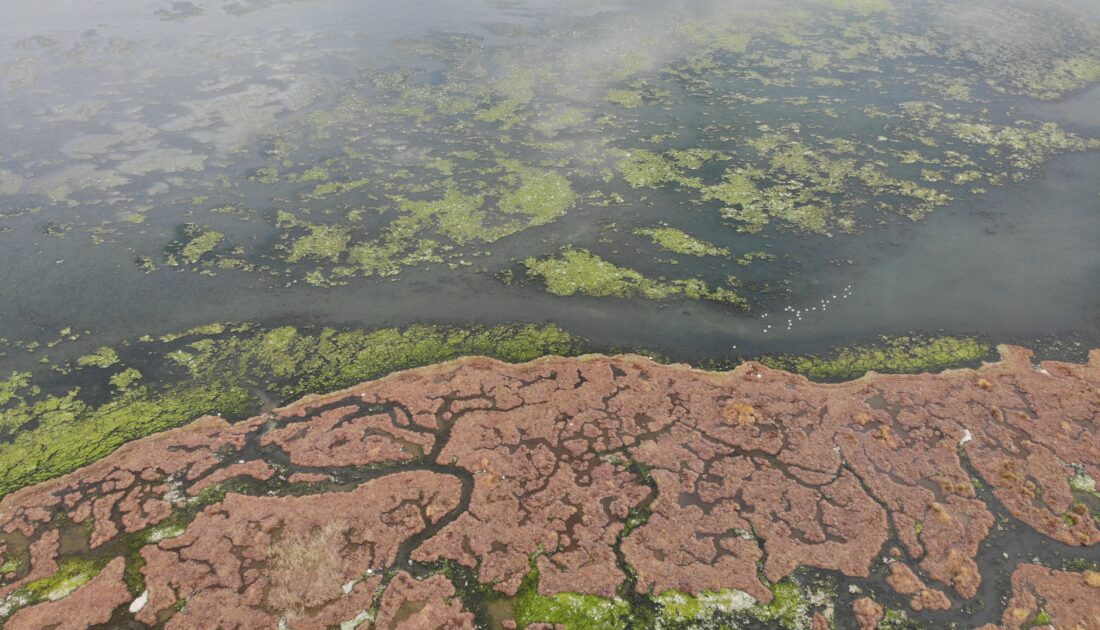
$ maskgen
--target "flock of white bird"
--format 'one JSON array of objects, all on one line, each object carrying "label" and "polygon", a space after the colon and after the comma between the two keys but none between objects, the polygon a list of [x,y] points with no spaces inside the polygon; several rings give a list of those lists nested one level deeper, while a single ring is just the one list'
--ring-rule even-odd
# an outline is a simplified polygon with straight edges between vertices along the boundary
[{"label": "flock of white bird", "polygon": [[[821,299],[817,305],[806,308],[800,309],[790,306],[786,306],[779,317],[786,317],[786,331],[792,330],[795,324],[802,321],[804,315],[808,317],[811,313],[819,311],[825,312],[833,302],[849,298],[852,294],[852,289],[851,285],[847,285],[839,294],[835,294],[828,298]],[[766,324],[763,330],[764,333],[769,333],[773,328],[773,324]],[[760,319],[765,319],[769,318],[769,313],[764,313]]]}]

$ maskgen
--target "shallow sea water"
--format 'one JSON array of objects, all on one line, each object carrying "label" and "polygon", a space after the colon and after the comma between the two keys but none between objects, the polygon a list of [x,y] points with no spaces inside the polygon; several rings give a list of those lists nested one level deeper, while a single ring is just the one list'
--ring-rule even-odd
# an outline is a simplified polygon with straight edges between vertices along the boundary
[{"label": "shallow sea water", "polygon": [[[653,189],[642,204],[591,210],[578,207],[559,219],[476,248],[492,251],[491,261],[451,270],[446,264],[411,265],[392,277],[351,277],[341,287],[311,287],[273,262],[271,274],[219,269],[214,276],[165,267],[146,275],[132,260],[147,252],[157,261],[184,222],[206,223],[200,209],[185,204],[190,188],[248,173],[271,135],[357,92],[368,68],[443,64],[407,59],[394,42],[470,33],[482,47],[511,47],[525,35],[575,27],[587,14],[605,22],[604,39],[578,67],[598,66],[600,46],[635,50],[661,29],[645,22],[665,9],[660,3],[390,2],[298,2],[32,3],[0,27],[0,53],[6,84],[0,142],[7,171],[25,170],[20,193],[8,196],[0,246],[0,337],[24,341],[49,338],[64,327],[91,331],[83,346],[113,345],[140,334],[162,334],[216,321],[319,323],[369,328],[423,322],[457,324],[517,321],[556,323],[606,348],[646,347],[680,360],[822,350],[830,346],[914,331],[985,335],[990,341],[1028,343],[1043,338],[1071,338],[1084,346],[1100,344],[1100,246],[1100,153],[1054,156],[1025,180],[952,201],[918,222],[891,215],[866,225],[861,234],[826,237],[779,229],[756,235],[737,234],[716,212],[688,205],[681,191]],[[745,273],[747,283],[773,287],[753,297],[751,312],[708,301],[625,299],[551,295],[535,280],[507,285],[497,275],[530,254],[549,255],[561,244],[596,248],[607,222],[635,226],[676,216],[681,230],[741,251],[757,244],[780,260],[745,272],[730,261],[683,258],[674,270],[709,277]],[[1085,137],[1100,134],[1096,88],[1050,103],[989,92],[987,102],[965,107],[1057,123]],[[674,119],[681,132],[668,146],[705,145],[715,114],[707,103],[681,102],[679,109],[661,105],[624,126],[661,128]],[[225,234],[261,244],[275,241],[268,212],[296,204],[281,193],[241,192],[257,218],[222,227]],[[865,120],[843,115],[803,122],[827,135],[854,137]],[[323,140],[294,160],[332,158],[345,145],[340,124],[334,122]],[[615,244],[616,263],[663,276],[651,253]],[[725,118],[751,126],[787,123],[788,113],[764,120],[771,104],[744,112],[729,108]],[[867,100],[888,104],[917,97],[900,87]],[[817,308],[830,299],[827,311],[807,311],[787,329],[783,308]],[[146,218],[132,229],[118,219],[137,206]],[[684,3],[683,11],[715,12],[713,4]],[[779,100],[799,86],[764,87]],[[400,132],[379,121],[375,140]],[[96,245],[95,230],[123,226]],[[99,146],[96,138],[115,131],[124,138]],[[431,75],[437,84],[448,80],[438,67]],[[63,236],[48,235],[50,225],[62,225]],[[846,88],[826,86],[819,93],[843,93]],[[616,181],[610,189],[633,192]]]}]

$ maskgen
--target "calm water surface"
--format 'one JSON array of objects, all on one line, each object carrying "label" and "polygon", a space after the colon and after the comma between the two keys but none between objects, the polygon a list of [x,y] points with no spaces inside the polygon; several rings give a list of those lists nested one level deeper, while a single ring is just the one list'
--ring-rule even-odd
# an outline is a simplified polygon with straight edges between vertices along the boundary
[{"label": "calm water surface", "polygon": [[[719,214],[684,200],[683,190],[657,188],[632,206],[634,190],[616,181],[627,202],[595,210],[580,203],[559,219],[472,249],[492,251],[469,266],[410,265],[391,277],[352,276],[334,286],[310,286],[286,260],[269,263],[263,272],[169,267],[161,262],[185,223],[211,225],[265,256],[280,239],[270,215],[278,208],[302,209],[302,201],[283,191],[256,191],[243,184],[271,153],[271,140],[356,95],[371,99],[363,78],[378,69],[419,68],[436,86],[449,82],[454,58],[415,58],[407,43],[468,35],[488,59],[559,29],[577,29],[590,20],[610,25],[595,33],[589,58],[575,59],[580,77],[609,50],[646,50],[662,7],[651,3],[427,2],[340,1],[104,2],[51,0],[7,5],[20,16],[0,23],[0,62],[3,72],[0,166],[5,202],[0,243],[0,337],[24,341],[49,339],[66,326],[92,334],[62,353],[219,321],[343,325],[369,328],[414,323],[552,322],[608,347],[645,346],[682,359],[806,351],[912,331],[941,331],[1025,343],[1054,336],[1100,346],[1100,153],[1085,151],[1052,156],[1024,180],[991,187],[981,195],[959,196],[918,222],[891,214],[865,221],[861,233],[824,236],[777,228],[756,236],[735,232]],[[760,247],[777,260],[745,269],[729,260],[681,260],[673,271],[712,278],[734,273],[758,288],[750,312],[716,302],[552,296],[537,280],[506,284],[498,273],[508,268],[522,277],[521,259],[576,244],[596,251],[609,223],[621,222],[622,231],[674,217],[676,228],[738,251]],[[1051,121],[1084,137],[1100,136],[1100,91],[1094,87],[1051,103],[989,91],[964,110],[990,112],[993,120]],[[679,134],[667,146],[689,147],[714,141],[712,104],[689,99],[678,106],[635,109],[608,144],[666,126]],[[338,157],[352,139],[374,147],[397,137],[393,154],[418,165],[417,148],[381,118],[373,127],[358,119],[353,128],[333,121],[313,144],[291,149],[296,166]],[[867,124],[851,103],[825,119],[819,100],[802,124],[827,136],[859,137]],[[747,128],[788,124],[794,113],[769,105],[745,110],[732,103],[721,116]],[[662,276],[651,254],[616,244],[605,247],[616,263]],[[887,106],[919,97],[912,85],[886,81],[877,95],[857,102]],[[211,213],[222,194],[254,211],[252,220],[229,222]],[[451,123],[427,121],[423,151],[438,151],[431,126]],[[762,88],[774,99],[790,99],[791,85]],[[844,95],[847,88],[821,85],[811,95]],[[503,71],[491,65],[471,74],[489,81]],[[159,268],[148,274],[134,260],[148,254]],[[785,307],[807,310],[787,327]],[[578,146],[600,136],[590,130],[576,135]],[[571,102],[602,97],[578,89]],[[709,11],[707,3],[686,3],[686,11]],[[2,360],[13,368],[24,360],[16,353]],[[366,218],[362,234],[381,230]],[[355,206],[354,192],[336,210]],[[591,185],[573,179],[578,195]]]}]

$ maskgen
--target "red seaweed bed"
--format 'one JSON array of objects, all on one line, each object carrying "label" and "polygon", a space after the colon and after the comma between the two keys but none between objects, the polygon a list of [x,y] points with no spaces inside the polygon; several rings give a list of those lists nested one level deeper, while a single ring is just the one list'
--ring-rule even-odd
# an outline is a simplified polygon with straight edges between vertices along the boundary
[{"label": "red seaweed bed", "polygon": [[[374,627],[461,628],[481,623],[484,611],[470,611],[445,573],[424,567],[463,566],[495,592],[513,596],[537,566],[539,594],[574,592],[605,596],[740,589],[764,604],[772,599],[770,584],[807,569],[868,585],[838,599],[835,611],[813,610],[813,626],[873,628],[884,615],[881,596],[905,603],[915,619],[951,620],[973,628],[981,617],[1007,627],[1100,628],[1100,573],[1018,562],[994,571],[979,560],[998,529],[1017,527],[1033,544],[1094,557],[1099,538],[1096,495],[1080,481],[1100,478],[1100,350],[1084,365],[1047,362],[1035,366],[1024,349],[1003,346],[1001,362],[935,375],[869,376],[844,384],[819,384],[751,362],[726,373],[709,373],[634,357],[549,358],[515,366],[477,357],[401,373],[233,424],[214,416],[129,444],[103,460],[61,478],[8,495],[0,504],[1,561],[18,559],[17,568],[3,576],[0,598],[20,593],[78,558],[99,568],[97,576],[65,596],[16,610],[4,628],[164,625],[169,628],[328,628],[371,610]],[[983,587],[1011,574],[1010,590],[995,598]]]}]

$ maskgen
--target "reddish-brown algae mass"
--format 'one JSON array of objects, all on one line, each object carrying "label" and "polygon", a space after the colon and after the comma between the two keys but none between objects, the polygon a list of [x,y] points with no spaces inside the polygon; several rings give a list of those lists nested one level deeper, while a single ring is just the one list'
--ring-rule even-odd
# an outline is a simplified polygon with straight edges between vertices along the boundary
[{"label": "reddish-brown algae mass", "polygon": [[[634,357],[549,358],[518,366],[476,358],[405,372],[234,424],[212,417],[125,446],[99,462],[61,478],[13,493],[0,502],[1,555],[18,559],[20,568],[3,576],[0,597],[21,593],[31,582],[53,575],[70,555],[116,554],[97,576],[59,601],[27,606],[9,618],[10,628],[63,623],[76,628],[117,618],[170,627],[324,627],[369,618],[379,627],[471,627],[475,622],[444,573],[424,574],[423,568],[455,563],[504,595],[514,595],[535,562],[541,594],[575,592],[612,597],[625,582],[644,593],[742,590],[764,604],[772,600],[771,584],[805,566],[863,579],[889,555],[888,584],[918,611],[957,608],[983,584],[976,555],[995,525],[994,512],[975,488],[985,486],[1010,515],[1056,543],[1080,547],[1100,544],[1100,529],[1071,479],[1100,479],[1100,350],[1085,364],[1033,363],[1027,350],[1004,346],[1000,363],[935,375],[869,376],[844,384],[819,384],[751,362],[727,373],[709,373]],[[1061,627],[1100,628],[1100,575],[1021,565],[1012,576],[1012,599],[1004,610],[1003,627],[1024,627],[1042,611]],[[862,628],[873,628],[884,615],[881,605],[864,596],[851,605],[849,617]],[[133,562],[146,592],[119,597],[124,563]],[[55,622],[59,603],[80,607],[80,615]]]}]

